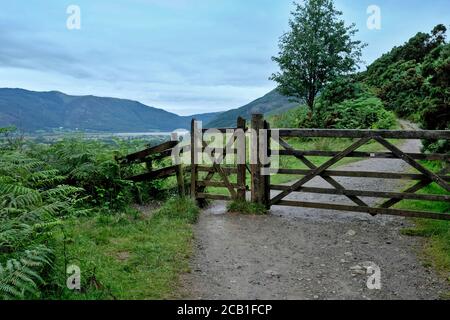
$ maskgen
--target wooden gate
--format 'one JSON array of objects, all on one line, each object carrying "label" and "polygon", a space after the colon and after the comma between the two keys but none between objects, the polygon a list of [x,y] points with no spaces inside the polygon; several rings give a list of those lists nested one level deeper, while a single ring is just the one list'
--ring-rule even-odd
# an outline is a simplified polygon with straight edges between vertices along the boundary
[{"label": "wooden gate", "polygon": [[[269,176],[261,176],[262,165],[251,166],[257,170],[252,173],[252,178],[262,182],[257,183],[256,195],[252,195],[252,199],[263,204],[268,208],[275,205],[288,206],[368,213],[374,216],[380,214],[450,220],[450,213],[442,214],[438,213],[397,209],[391,207],[403,200],[441,201],[450,202],[450,178],[447,174],[450,154],[407,153],[401,150],[387,139],[426,139],[441,140],[450,139],[450,131],[362,130],[285,129],[269,129],[266,137],[276,136],[278,141],[274,141],[280,146],[280,150],[271,150],[270,143],[266,143],[267,149],[263,154],[269,155],[276,152],[281,156],[288,156],[295,157],[309,169],[288,169],[284,168],[270,169],[271,173],[295,175],[302,176],[295,183],[287,185],[271,185]],[[419,173],[355,171],[331,170],[331,167],[345,158],[402,159]],[[347,189],[333,177],[341,177],[413,180],[417,182],[406,190],[402,192],[394,192]],[[292,137],[305,138],[330,138],[347,139],[351,141],[350,145],[343,151],[297,150],[288,143],[287,139]],[[346,196],[355,205],[287,200],[286,197],[297,192]],[[445,163],[445,169],[439,173],[435,173],[421,164],[418,160],[437,160]],[[383,146],[389,152],[362,152],[357,150],[362,146],[373,140]],[[424,194],[416,193],[432,183],[437,183],[447,194]],[[326,188],[308,187],[304,185],[316,177],[322,177],[332,188]],[[370,206],[360,197],[386,198],[378,207]],[[306,157],[329,157],[330,159],[318,166]],[[264,124],[261,115],[254,115],[253,122],[255,127],[262,128]],[[278,192],[271,197],[271,191]]]},{"label": "wooden gate", "polygon": [[[234,200],[245,201],[247,188],[246,183],[247,159],[246,121],[242,118],[238,118],[236,128],[231,128],[211,129],[226,135],[228,141],[225,141],[225,148],[220,149],[216,148],[212,149],[204,139],[204,134],[209,130],[199,128],[196,121],[192,119],[191,128],[191,195],[201,203],[205,200]],[[225,189],[227,194],[212,193],[207,189],[212,187]],[[213,162],[209,165],[200,162],[201,156],[209,158]],[[235,160],[234,164],[225,165],[225,160],[230,156],[234,156]],[[218,157],[223,161],[215,161],[216,152],[222,153]],[[238,150],[245,150],[239,154]]]}]

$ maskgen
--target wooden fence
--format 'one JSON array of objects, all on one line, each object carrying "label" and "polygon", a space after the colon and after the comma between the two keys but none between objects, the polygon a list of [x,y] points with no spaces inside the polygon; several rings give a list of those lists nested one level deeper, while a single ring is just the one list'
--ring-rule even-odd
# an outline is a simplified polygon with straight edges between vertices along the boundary
[{"label": "wooden fence", "polygon": [[140,164],[145,163],[148,172],[135,176],[129,177],[126,179],[135,182],[141,182],[167,178],[172,176],[176,176],[177,180],[178,192],[180,196],[184,196],[185,194],[184,170],[182,164],[172,165],[164,168],[154,169],[153,166],[153,162],[156,161],[171,157],[172,155],[173,148],[179,144],[178,138],[173,140],[126,156],[126,157],[116,159],[118,162],[124,165]]},{"label": "wooden fence", "polygon": [[[257,187],[254,191],[258,195],[252,196],[253,200],[262,204],[269,208],[275,205],[368,213],[374,216],[380,214],[450,220],[450,214],[396,209],[391,208],[402,200],[441,201],[450,202],[450,178],[447,174],[450,154],[406,153],[386,139],[430,139],[441,140],[450,139],[450,131],[430,131],[420,130],[416,131],[394,130],[335,130],[313,129],[269,129],[268,137],[276,135],[282,150],[271,150],[270,143],[266,143],[267,149],[263,154],[270,155],[275,152],[282,156],[288,156],[295,157],[309,169],[290,169],[284,168],[270,169],[271,173],[294,175],[298,175],[302,177],[290,185],[276,185],[270,184],[270,176],[261,176],[262,165],[258,164],[252,172],[252,177],[256,182]],[[390,172],[331,170],[332,166],[347,157],[356,158],[387,159],[401,159],[418,171],[418,173]],[[346,177],[372,179],[391,179],[414,180],[418,182],[403,192],[374,191],[346,189],[335,177]],[[292,137],[303,138],[343,138],[352,139],[352,144],[343,151],[297,150],[289,144],[287,139]],[[291,193],[308,193],[346,196],[355,205],[298,201],[286,199]],[[439,173],[435,173],[423,166],[418,160],[437,160],[445,162],[445,169]],[[360,152],[356,150],[371,141],[376,141],[389,152]],[[438,185],[448,194],[418,194],[417,192],[433,183]],[[332,188],[308,187],[304,185],[316,177],[322,177]],[[369,205],[360,197],[385,198],[388,200],[375,207]],[[261,116],[254,114],[252,122],[254,128],[261,128],[267,126]],[[306,157],[317,157],[318,156],[331,158],[318,167]],[[256,148],[261,145],[257,143]]]},{"label": "wooden fence", "polygon": [[[203,136],[207,129],[199,129],[195,120],[191,123],[190,166],[184,169],[191,172],[190,195],[202,204],[206,200],[232,200],[245,201],[247,188],[246,175],[249,171],[251,178],[251,188],[250,197],[252,202],[264,205],[268,210],[273,206],[287,206],[367,213],[374,216],[380,214],[450,220],[450,212],[442,213],[397,209],[392,207],[404,200],[437,201],[450,202],[450,177],[448,173],[449,154],[423,153],[411,153],[403,151],[387,139],[421,139],[450,140],[450,130],[439,131],[419,130],[415,131],[397,130],[337,130],[315,129],[272,129],[262,115],[254,114],[251,121],[251,131],[246,126],[246,121],[240,117],[237,121],[237,127],[214,129],[223,133],[231,133],[232,137],[226,143],[226,147],[213,152],[221,152],[224,160],[228,155],[230,145],[235,150],[241,148],[247,151],[247,140],[249,140],[250,160],[246,151],[235,165],[224,165],[213,161],[210,165],[200,164],[199,156],[210,148]],[[185,195],[183,168],[181,164],[153,170],[152,161],[170,157],[178,141],[170,141],[130,155],[118,160],[125,164],[146,163],[148,172],[128,179],[138,182],[176,176],[180,195]],[[345,158],[390,159],[400,159],[415,169],[418,173],[366,171],[365,169],[352,171],[331,169],[334,165]],[[361,190],[346,189],[335,177],[348,177],[358,179],[381,179],[417,181],[412,186],[401,192]],[[351,143],[345,150],[296,150],[289,142],[289,138],[323,138],[346,139]],[[289,200],[288,196],[297,193],[307,193],[346,196],[353,204],[324,203]],[[307,168],[300,169],[284,168],[271,168],[270,158],[275,154],[284,157],[294,157]],[[299,179],[291,184],[281,185],[271,184],[271,175],[266,173],[285,175],[298,175]],[[445,169],[438,173],[433,172],[418,161],[422,160],[439,161],[445,163]],[[385,148],[388,152],[364,152],[357,149],[373,140]],[[418,192],[433,183],[444,189],[445,194],[426,194]],[[316,177],[320,177],[329,184],[330,188],[305,186]],[[363,198],[379,198],[387,200],[376,206],[369,206]],[[213,187],[226,189],[229,195],[213,194],[207,189]],[[319,165],[315,165],[310,157],[325,157],[330,159]],[[238,139],[237,132],[244,133],[244,139]],[[275,141],[281,150],[271,149]],[[231,175],[236,175],[235,181],[231,180]]]}]

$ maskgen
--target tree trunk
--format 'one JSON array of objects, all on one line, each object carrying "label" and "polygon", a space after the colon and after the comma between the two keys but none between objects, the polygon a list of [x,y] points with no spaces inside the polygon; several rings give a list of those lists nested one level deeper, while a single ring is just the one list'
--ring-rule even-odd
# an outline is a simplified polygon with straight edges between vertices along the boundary
[{"label": "tree trunk", "polygon": [[310,89],[308,95],[307,100],[307,104],[312,114],[313,112],[314,114],[314,104],[315,98],[314,89]]}]

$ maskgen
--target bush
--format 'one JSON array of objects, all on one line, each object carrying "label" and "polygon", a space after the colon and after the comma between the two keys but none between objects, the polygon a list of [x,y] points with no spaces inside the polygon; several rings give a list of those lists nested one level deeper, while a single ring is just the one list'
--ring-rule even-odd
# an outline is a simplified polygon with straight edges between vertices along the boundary
[{"label": "bush", "polygon": [[384,103],[386,109],[393,111],[400,117],[407,118],[417,121],[418,116],[423,108],[423,101],[425,97],[424,87],[425,79],[421,74],[420,68],[415,61],[410,61],[406,62],[400,61],[389,66],[382,76],[383,82],[378,91],[378,95]]},{"label": "bush", "polygon": [[272,116],[268,119],[270,123],[273,128],[297,128],[306,127],[310,125],[310,113],[309,109],[306,105],[303,105],[287,111],[281,114]]},{"label": "bush", "polygon": [[396,119],[393,113],[385,110],[380,99],[374,97],[366,98],[362,97],[354,100],[346,100],[340,103],[329,106],[329,107],[322,105],[318,108],[313,120],[318,127],[322,128],[345,129],[390,129],[396,125]]}]

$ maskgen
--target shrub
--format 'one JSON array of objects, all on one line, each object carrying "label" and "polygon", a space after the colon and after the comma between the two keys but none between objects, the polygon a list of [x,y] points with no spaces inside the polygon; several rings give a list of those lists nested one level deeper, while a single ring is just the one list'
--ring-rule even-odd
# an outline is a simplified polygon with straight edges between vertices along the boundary
[{"label": "shrub", "polygon": [[323,105],[317,111],[317,113],[314,117],[314,121],[320,128],[349,129],[388,129],[394,127],[396,123],[395,115],[391,112],[385,110],[380,99],[374,97],[366,98],[362,97],[354,100],[346,100],[340,103],[332,105],[328,107]]},{"label": "shrub", "polygon": [[310,121],[310,112],[308,107],[304,105],[295,108],[287,111],[278,115],[274,115],[269,118],[269,123],[270,121],[272,127],[277,128],[289,128],[308,127],[310,124],[309,119]]}]

